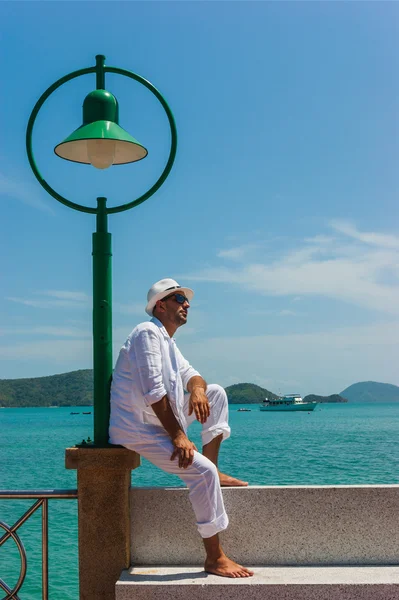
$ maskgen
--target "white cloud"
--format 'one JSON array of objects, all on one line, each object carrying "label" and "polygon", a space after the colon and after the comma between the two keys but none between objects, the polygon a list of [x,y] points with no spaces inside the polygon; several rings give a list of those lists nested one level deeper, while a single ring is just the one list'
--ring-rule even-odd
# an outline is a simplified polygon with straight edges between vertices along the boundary
[{"label": "white cloud", "polygon": [[[6,299],[12,302],[36,308],[46,309],[61,308],[85,308],[91,306],[91,298],[85,293],[73,291],[65,291],[50,290],[46,291],[35,292],[34,296],[42,296],[37,299],[13,297],[7,297]],[[46,298],[52,298],[49,300]]]},{"label": "white cloud", "polygon": [[86,294],[82,292],[71,291],[47,290],[49,291],[35,292],[39,294],[52,297],[59,299],[70,300],[78,302],[82,302],[87,303],[91,298]]},{"label": "white cloud", "polygon": [[36,326],[38,327],[10,328],[4,328],[0,329],[0,336],[10,335],[15,336],[21,335],[26,336],[38,336],[42,335],[45,336],[62,337],[85,338],[91,338],[91,332],[85,327],[79,328],[75,327],[43,326]]},{"label": "white cloud", "polygon": [[[33,292],[34,298],[7,297],[6,299],[12,302],[36,308],[48,309],[65,308],[92,308],[92,297],[83,292],[62,290],[47,290],[43,291]],[[113,302],[113,312],[125,315],[140,315],[145,319],[144,306],[142,303],[137,303],[125,304],[118,302]]]},{"label": "white cloud", "polygon": [[258,316],[283,316],[281,317],[289,316],[287,317],[294,316],[303,316],[303,314],[293,310],[289,309],[262,309],[252,308],[247,310],[247,314]]},{"label": "white cloud", "polygon": [[10,198],[21,201],[25,204],[42,211],[51,214],[55,214],[51,207],[40,198],[38,194],[38,188],[29,183],[14,180],[0,173],[0,197],[6,198]]},{"label": "white cloud", "polygon": [[0,358],[6,361],[23,361],[30,360],[34,361],[41,360],[45,360],[50,372],[52,364],[60,365],[61,369],[68,371],[70,363],[76,364],[76,369],[89,368],[91,360],[92,350],[92,343],[88,340],[45,340],[28,343],[0,346]]},{"label": "white cloud", "polygon": [[240,260],[244,258],[248,253],[259,246],[256,244],[247,244],[243,245],[228,249],[229,250],[222,250],[218,252],[217,257],[224,258],[232,260]]},{"label": "white cloud", "polygon": [[15,297],[7,297],[6,299],[15,303],[21,304],[32,307],[37,308],[45,309],[62,308],[82,308],[83,304],[80,302],[64,300],[48,300],[42,299],[34,300]]},{"label": "white cloud", "polygon": [[310,243],[323,244],[325,245],[333,243],[335,240],[335,238],[330,236],[322,235],[316,235],[316,236],[309,238],[305,238],[304,242]]},{"label": "white cloud", "polygon": [[246,381],[255,382],[273,392],[281,390],[282,394],[293,391],[304,394],[315,393],[326,395],[339,392],[355,382],[370,380],[399,384],[397,365],[397,358],[399,354],[399,321],[362,326],[339,328],[327,328],[323,331],[315,333],[291,334],[213,338],[196,342],[184,340],[179,345],[184,355],[190,362],[210,382],[217,382],[223,385]]},{"label": "white cloud", "polygon": [[210,268],[185,276],[186,280],[211,281],[217,283],[228,283],[238,286],[244,290],[270,296],[309,296],[326,297],[389,314],[399,314],[399,282],[398,278],[399,248],[399,239],[391,235],[358,232],[355,228],[342,222],[338,225],[334,222],[333,227],[343,233],[345,237],[329,238],[317,236],[309,241],[304,240],[298,248],[284,250],[284,246],[280,243],[281,255],[268,262],[253,262],[238,266]]},{"label": "white cloud", "polygon": [[371,245],[377,246],[381,248],[386,248],[399,249],[399,237],[391,234],[384,234],[372,232],[361,232],[352,224],[345,221],[335,220],[331,222],[331,226],[337,231],[361,242]]},{"label": "white cloud", "polygon": [[[82,332],[80,338],[72,339],[46,339],[20,343],[9,343],[0,345],[0,378],[25,377],[35,377],[81,369],[92,368],[93,364],[92,353],[93,343],[86,332]],[[130,331],[124,328],[115,328],[113,332],[113,357],[115,362],[121,347]],[[39,373],[36,365],[41,365],[42,369]],[[60,337],[67,333],[60,331]],[[17,366],[22,365],[23,371]],[[20,375],[15,375],[16,370]]]}]

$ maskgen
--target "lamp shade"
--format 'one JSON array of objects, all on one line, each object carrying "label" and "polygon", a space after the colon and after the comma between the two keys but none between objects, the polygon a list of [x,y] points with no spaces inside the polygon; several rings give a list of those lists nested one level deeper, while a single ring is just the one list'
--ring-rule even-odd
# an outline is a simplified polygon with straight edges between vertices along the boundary
[{"label": "lamp shade", "polygon": [[86,164],[91,164],[98,168],[103,169],[113,165],[130,163],[143,159],[148,153],[147,149],[121,127],[119,125],[119,114],[118,103],[114,95],[102,89],[91,92],[85,99],[83,105],[83,124],[62,142],[55,147],[54,152],[60,157],[70,161]]}]

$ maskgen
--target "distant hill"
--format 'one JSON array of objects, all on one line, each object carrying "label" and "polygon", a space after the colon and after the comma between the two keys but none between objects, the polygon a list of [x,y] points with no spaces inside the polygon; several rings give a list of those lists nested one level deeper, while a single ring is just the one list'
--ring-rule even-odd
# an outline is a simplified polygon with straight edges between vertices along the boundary
[{"label": "distant hill", "polygon": [[336,394],[335,394],[328,396],[323,396],[315,395],[311,394],[304,397],[303,401],[307,402],[330,403],[344,403],[348,402],[348,400],[340,395]]},{"label": "distant hill", "polygon": [[346,398],[351,402],[399,402],[399,387],[395,385],[385,383],[381,383],[370,381],[365,382],[361,382],[353,384],[341,392],[340,395]]},{"label": "distant hill", "polygon": [[[84,406],[93,405],[93,373],[90,368],[52,376],[34,378],[14,379],[6,379],[0,380],[0,407],[19,407]],[[315,400],[322,403],[333,402],[390,402],[399,401],[399,387],[394,385],[374,382],[361,382],[352,385],[340,393],[326,396],[307,395],[304,400]],[[230,404],[260,404],[266,397],[270,399],[277,399],[279,396],[266,389],[251,383],[240,383],[226,387],[226,392]]]},{"label": "distant hill", "polygon": [[20,379],[6,379],[0,380],[0,406],[7,407],[36,407],[41,406],[45,407],[56,406],[83,406],[92,405],[93,401],[93,381],[92,370],[80,370],[62,374],[44,377]]},{"label": "distant hill", "polygon": [[247,383],[242,383],[238,384],[232,385],[225,388],[228,398],[229,404],[238,404],[261,403],[266,397],[272,399],[276,399],[279,397],[268,390],[255,384]]}]

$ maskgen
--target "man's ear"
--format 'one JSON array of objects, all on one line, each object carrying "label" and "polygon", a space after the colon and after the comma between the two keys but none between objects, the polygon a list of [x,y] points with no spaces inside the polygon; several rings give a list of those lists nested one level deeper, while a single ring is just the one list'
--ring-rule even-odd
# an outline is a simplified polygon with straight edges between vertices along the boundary
[{"label": "man's ear", "polygon": [[159,313],[164,311],[164,307],[162,302],[160,301],[162,300],[158,300],[155,305],[153,313],[155,310]]}]

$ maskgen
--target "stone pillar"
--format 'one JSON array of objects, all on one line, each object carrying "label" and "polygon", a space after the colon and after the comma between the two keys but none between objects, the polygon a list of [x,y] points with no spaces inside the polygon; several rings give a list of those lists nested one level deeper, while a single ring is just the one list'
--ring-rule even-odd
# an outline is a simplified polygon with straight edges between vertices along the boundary
[{"label": "stone pillar", "polygon": [[66,469],[77,469],[78,497],[78,527],[80,600],[115,600],[115,584],[122,570],[130,567],[130,526],[129,493],[131,478],[131,470],[140,466],[140,458],[138,454],[121,447],[109,448],[66,448]]}]

